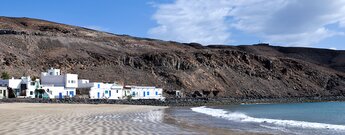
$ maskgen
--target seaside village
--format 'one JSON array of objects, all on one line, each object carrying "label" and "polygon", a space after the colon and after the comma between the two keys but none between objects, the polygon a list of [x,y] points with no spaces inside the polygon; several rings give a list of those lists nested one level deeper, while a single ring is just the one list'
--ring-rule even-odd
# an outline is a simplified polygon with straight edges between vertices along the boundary
[{"label": "seaside village", "polygon": [[9,79],[0,80],[0,99],[7,98],[35,98],[56,99],[71,98],[76,96],[78,92],[84,91],[88,92],[88,98],[93,99],[153,99],[164,100],[162,88],[158,88],[153,86],[136,86],[126,85],[124,86],[117,83],[91,82],[85,79],[78,79],[78,74],[61,74],[61,70],[52,68],[46,72],[42,72],[39,79],[32,79],[30,76],[22,77],[18,79],[13,78]]}]

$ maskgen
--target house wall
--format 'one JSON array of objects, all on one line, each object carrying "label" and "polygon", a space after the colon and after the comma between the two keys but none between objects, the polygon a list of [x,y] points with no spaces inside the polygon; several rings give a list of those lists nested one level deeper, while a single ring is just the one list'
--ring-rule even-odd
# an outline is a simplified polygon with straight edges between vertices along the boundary
[{"label": "house wall", "polygon": [[64,81],[65,87],[72,88],[77,88],[78,86],[78,75],[76,74],[66,74],[64,77]]},{"label": "house wall", "polygon": [[0,87],[0,99],[8,98],[8,92],[7,87]]},{"label": "house wall", "polygon": [[62,96],[63,97],[68,96],[69,94],[69,90],[65,90],[65,88],[61,86],[60,87],[54,86],[43,86],[42,89],[46,90],[49,94],[49,98],[59,98],[61,92]]},{"label": "house wall", "polygon": [[135,86],[130,88],[133,100],[134,99],[164,99],[163,95],[162,94],[163,91],[162,88],[149,87],[141,86]]},{"label": "house wall", "polygon": [[106,83],[98,82],[95,82],[91,83],[85,83],[77,84],[80,86],[77,88],[90,88],[89,94],[91,99],[121,99],[124,97],[123,86],[115,84]]}]

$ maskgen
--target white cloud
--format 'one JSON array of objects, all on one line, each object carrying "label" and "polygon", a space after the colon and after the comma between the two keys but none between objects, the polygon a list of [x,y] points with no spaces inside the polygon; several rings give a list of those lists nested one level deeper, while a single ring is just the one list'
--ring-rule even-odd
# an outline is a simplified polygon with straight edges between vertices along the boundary
[{"label": "white cloud", "polygon": [[159,5],[157,12],[154,14],[153,19],[157,20],[158,26],[149,30],[149,34],[157,38],[168,40],[174,40],[184,42],[198,42],[204,44],[216,43],[221,44],[230,42],[230,33],[228,32],[229,28],[226,22],[226,18],[231,10],[230,4],[228,1],[222,0],[214,2],[207,0],[178,0],[172,4],[167,4]]},{"label": "white cloud", "polygon": [[104,27],[93,25],[89,25],[91,26],[85,26],[83,27],[87,28],[99,31],[109,31],[109,29],[108,28],[104,28]]},{"label": "white cloud", "polygon": [[330,37],[337,35],[343,35],[342,31],[328,28],[327,25],[334,24],[338,27],[345,27],[345,1],[341,0],[251,0],[221,0],[217,1],[211,0],[176,0],[174,3],[157,5],[158,11],[153,15],[153,19],[157,22],[158,26],[149,30],[149,34],[154,37],[169,40],[175,40],[185,42],[200,42],[204,44],[212,44],[216,43],[225,44],[237,39],[232,39],[231,35],[234,30],[238,30],[246,33],[255,35],[264,39],[268,42],[275,44],[295,46],[309,46]]}]

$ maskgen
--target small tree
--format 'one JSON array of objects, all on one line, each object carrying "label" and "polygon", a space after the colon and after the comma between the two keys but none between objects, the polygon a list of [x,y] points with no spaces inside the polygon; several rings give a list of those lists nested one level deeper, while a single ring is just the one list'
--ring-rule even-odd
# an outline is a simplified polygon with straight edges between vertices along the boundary
[{"label": "small tree", "polygon": [[6,72],[2,72],[1,77],[3,79],[10,79],[10,75]]},{"label": "small tree", "polygon": [[36,79],[40,79],[38,78],[40,77],[34,76],[30,79],[33,81],[36,81]]}]

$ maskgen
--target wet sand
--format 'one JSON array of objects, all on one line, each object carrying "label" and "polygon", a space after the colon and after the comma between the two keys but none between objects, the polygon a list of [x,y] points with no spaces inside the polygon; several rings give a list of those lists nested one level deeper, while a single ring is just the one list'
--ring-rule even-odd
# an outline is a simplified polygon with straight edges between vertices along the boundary
[{"label": "wet sand", "polygon": [[0,135],[15,135],[19,134],[24,135],[38,134],[55,135],[86,134],[90,135],[117,134],[121,135],[132,134],[142,135],[143,134],[212,134],[246,134],[226,130],[214,129],[189,125],[186,123],[180,123],[170,117],[164,113],[166,107],[152,106],[120,105],[104,105],[74,104],[42,104],[20,103],[9,103],[5,104],[0,104]]}]

